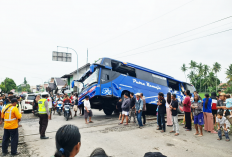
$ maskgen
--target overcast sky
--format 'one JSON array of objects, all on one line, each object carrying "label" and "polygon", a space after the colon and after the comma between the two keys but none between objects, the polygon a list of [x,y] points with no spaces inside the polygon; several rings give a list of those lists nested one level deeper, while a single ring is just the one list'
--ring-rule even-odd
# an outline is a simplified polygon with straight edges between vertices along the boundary
[{"label": "overcast sky", "polygon": [[[232,62],[232,30],[222,33],[172,46],[171,45],[226,30],[232,29],[232,18],[227,19],[167,40],[160,41],[167,38],[210,23],[227,17],[232,16],[232,0],[139,0],[85,0],[80,1],[64,0],[41,0],[37,1],[25,0],[12,0],[10,1],[0,1],[0,62],[1,66],[0,75],[0,82],[6,77],[14,79],[17,85],[22,83],[25,76],[31,85],[36,85],[48,80],[52,77],[60,77],[65,74],[73,72],[76,68],[76,54],[70,50],[68,52],[72,52],[73,59],[71,63],[58,62],[52,61],[52,51],[57,50],[57,46],[66,46],[75,49],[78,53],[78,61],[79,67],[85,64],[87,60],[86,53],[88,47],[89,51],[89,62],[92,63],[100,57],[109,57],[143,66],[172,76],[180,80],[185,81],[185,77],[180,68],[184,62],[187,66],[191,60],[212,66],[214,62],[219,62],[222,66],[221,72],[217,76],[225,83],[225,73],[226,69]],[[59,51],[67,52],[66,49],[59,49]],[[145,47],[141,47],[150,43],[155,43]]]}]

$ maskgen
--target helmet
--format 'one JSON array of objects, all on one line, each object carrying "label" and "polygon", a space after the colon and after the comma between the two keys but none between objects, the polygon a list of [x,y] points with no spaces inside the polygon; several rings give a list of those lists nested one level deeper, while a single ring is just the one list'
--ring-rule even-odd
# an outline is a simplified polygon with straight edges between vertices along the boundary
[{"label": "helmet", "polygon": [[49,95],[49,93],[48,92],[44,92],[40,94],[42,95],[41,96],[45,95]]}]

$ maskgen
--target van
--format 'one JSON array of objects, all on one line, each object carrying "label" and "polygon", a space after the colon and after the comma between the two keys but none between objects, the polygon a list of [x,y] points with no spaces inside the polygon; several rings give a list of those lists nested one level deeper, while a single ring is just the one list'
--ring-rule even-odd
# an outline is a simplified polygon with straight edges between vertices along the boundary
[{"label": "van", "polygon": [[22,101],[22,108],[24,111],[31,110],[32,112],[33,108],[33,102],[35,98],[36,95],[33,93],[31,94],[26,94],[25,98],[26,99]]}]

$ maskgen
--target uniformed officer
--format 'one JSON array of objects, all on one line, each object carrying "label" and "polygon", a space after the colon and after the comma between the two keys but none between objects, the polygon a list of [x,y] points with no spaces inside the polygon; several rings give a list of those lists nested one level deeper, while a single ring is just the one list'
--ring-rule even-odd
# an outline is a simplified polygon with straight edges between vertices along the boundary
[{"label": "uniformed officer", "polygon": [[4,119],[4,132],[2,144],[2,152],[4,156],[8,154],[9,153],[8,150],[9,140],[11,137],[11,155],[18,155],[20,154],[17,150],[19,136],[18,131],[18,121],[20,121],[22,116],[19,112],[16,106],[16,105],[18,102],[16,98],[12,98],[14,99],[11,99],[11,104],[10,104],[4,108],[3,107],[1,118]]},{"label": "uniformed officer", "polygon": [[45,134],[46,129],[48,124],[48,119],[50,119],[49,107],[47,99],[49,95],[47,92],[45,92],[41,94],[42,96],[42,100],[41,98],[38,102],[38,105],[39,109],[38,109],[40,121],[39,119],[40,128],[39,126],[40,138],[43,139],[47,139],[50,137],[46,137]]}]

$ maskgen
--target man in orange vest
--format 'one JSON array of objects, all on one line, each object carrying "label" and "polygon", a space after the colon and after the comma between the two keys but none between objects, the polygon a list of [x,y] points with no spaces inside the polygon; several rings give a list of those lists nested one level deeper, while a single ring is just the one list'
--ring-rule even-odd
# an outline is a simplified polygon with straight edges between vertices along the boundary
[{"label": "man in orange vest", "polygon": [[10,104],[4,108],[3,107],[1,118],[4,119],[4,132],[2,144],[2,150],[3,156],[7,155],[9,153],[8,150],[9,140],[11,137],[11,155],[15,156],[20,154],[21,153],[17,152],[18,142],[19,137],[18,130],[18,123],[21,119],[22,116],[20,112],[19,114],[18,108],[16,106],[18,102],[16,98],[12,98],[14,99],[11,99],[11,104]]}]

